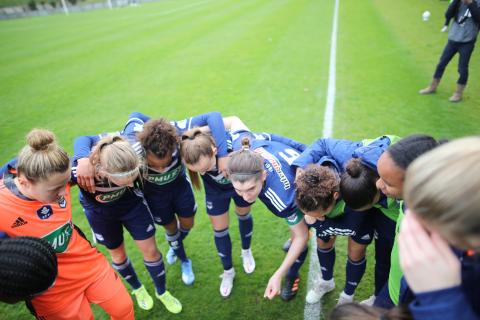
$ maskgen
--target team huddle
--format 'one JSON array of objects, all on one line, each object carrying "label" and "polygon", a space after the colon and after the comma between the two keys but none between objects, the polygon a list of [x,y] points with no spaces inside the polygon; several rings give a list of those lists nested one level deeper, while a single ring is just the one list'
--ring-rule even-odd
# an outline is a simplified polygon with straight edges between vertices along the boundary
[{"label": "team huddle", "polygon": [[[251,206],[258,199],[277,217],[289,226],[290,236],[284,247],[286,255],[267,283],[263,297],[271,299],[278,295],[287,302],[298,293],[299,273],[307,257],[309,233],[315,233],[321,277],[307,293],[306,303],[317,303],[334,288],[335,242],[337,236],[348,237],[345,285],[330,319],[401,319],[450,319],[480,319],[480,218],[480,136],[442,142],[426,135],[414,135],[402,138],[390,135],[359,141],[340,140],[331,138],[319,139],[309,145],[272,133],[254,133],[237,117],[223,117],[219,112],[212,112],[177,121],[157,120],[135,111],[129,117],[124,128],[117,132],[77,137],[72,158],[56,143],[54,134],[44,129],[34,129],[27,135],[27,144],[17,157],[0,168],[0,261],[0,300],[6,302],[25,301],[37,319],[93,319],[90,303],[98,304],[113,319],[135,319],[132,298],[117,274],[128,284],[139,308],[149,311],[158,299],[170,313],[181,313],[183,304],[167,289],[164,259],[156,244],[155,233],[158,225],[163,226],[169,247],[165,260],[169,265],[179,261],[182,282],[188,286],[195,282],[194,264],[184,243],[193,227],[197,208],[193,189],[204,188],[206,212],[212,224],[214,243],[223,268],[219,289],[220,296],[227,297],[232,293],[236,271],[232,261],[232,244],[229,232],[229,207],[232,199],[239,226],[243,272],[249,274],[255,272],[256,264],[251,245],[254,228]],[[76,186],[80,189],[79,200],[93,233],[94,241],[106,247],[112,261],[111,265],[90,243],[72,219],[70,189]],[[353,303],[355,291],[366,270],[366,249],[373,241],[375,248],[374,293],[359,304]],[[155,287],[154,296],[141,283],[124,245],[124,227],[131,236],[143,256],[144,264]]]}]

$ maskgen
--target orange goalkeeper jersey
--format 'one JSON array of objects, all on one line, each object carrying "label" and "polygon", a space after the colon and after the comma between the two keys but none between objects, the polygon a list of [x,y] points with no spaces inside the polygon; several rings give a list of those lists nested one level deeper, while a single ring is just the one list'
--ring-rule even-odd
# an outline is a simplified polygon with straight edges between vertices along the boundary
[{"label": "orange goalkeeper jersey", "polygon": [[0,180],[0,231],[6,233],[9,237],[24,236],[31,236],[45,239],[51,244],[57,254],[58,268],[58,276],[53,286],[42,294],[33,298],[32,303],[38,315],[45,315],[58,312],[67,307],[70,302],[81,295],[84,290],[96,279],[104,274],[110,267],[105,257],[94,248],[90,244],[74,227],[72,220],[70,185],[67,186],[66,196],[56,203],[45,204],[35,200],[29,200],[18,194],[13,183],[13,175],[9,177],[5,176],[7,182]]}]

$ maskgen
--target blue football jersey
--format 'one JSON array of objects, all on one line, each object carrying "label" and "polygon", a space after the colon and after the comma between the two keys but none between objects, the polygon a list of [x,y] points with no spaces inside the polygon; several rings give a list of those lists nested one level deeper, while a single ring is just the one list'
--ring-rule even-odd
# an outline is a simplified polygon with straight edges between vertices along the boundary
[{"label": "blue football jersey", "polygon": [[[169,122],[175,127],[178,135],[181,135],[188,130],[197,127],[208,125],[217,144],[218,152],[219,157],[227,155],[227,137],[220,112],[210,112],[178,121],[173,121]],[[173,153],[171,162],[163,173],[148,167],[143,175],[145,181],[148,185],[148,187],[160,189],[168,188],[174,183],[182,178],[186,178],[185,169],[180,157],[180,152],[178,146]],[[113,133],[124,137],[129,141],[133,148],[140,157],[145,157],[145,153],[136,135],[143,130],[143,125],[151,118],[139,112],[131,113],[123,130]],[[110,133],[93,136],[86,136],[78,138],[75,142],[74,147],[74,160],[84,157],[88,157],[93,146],[99,139]]]},{"label": "blue football jersey", "polygon": [[263,157],[264,161],[264,168],[267,173],[267,177],[263,187],[259,195],[259,199],[263,202],[272,213],[279,217],[289,220],[297,218],[296,212],[298,211],[295,202],[295,188],[294,184],[296,168],[292,166],[293,161],[300,155],[301,151],[290,146],[276,141],[258,140],[253,140],[251,143],[251,149]]},{"label": "blue football jersey", "polygon": [[365,166],[377,171],[377,163],[379,158],[388,147],[396,141],[398,137],[389,135],[385,135],[374,139],[359,141],[339,140],[341,139],[325,138],[319,139],[306,148],[294,163],[295,166],[303,168],[312,163],[317,163],[323,160],[333,160],[338,166],[343,173],[346,163],[353,158],[359,158]]},{"label": "blue football jersey", "polygon": [[[227,132],[227,148],[229,153],[241,149],[241,140],[245,137],[252,141],[273,141],[292,150],[296,150],[297,155],[305,149],[306,145],[286,137],[275,134],[265,133],[254,133],[244,130],[238,130],[240,131]],[[229,179],[225,177],[215,168],[214,170],[206,172],[202,177],[203,181],[213,187],[219,190],[232,190],[233,187]]]},{"label": "blue football jersey", "polygon": [[[219,112],[210,112],[178,121],[170,121],[171,125],[175,127],[177,135],[181,136],[185,132],[196,127],[209,125],[213,137],[217,145],[218,155],[221,157],[227,155],[227,138],[225,128],[223,124],[223,120]],[[159,189],[172,183],[186,177],[185,172],[185,168],[181,160],[179,146],[176,149],[173,153],[171,162],[167,168],[162,172],[157,171],[152,168],[148,168],[145,176],[145,180],[152,185],[149,187],[155,187]],[[136,137],[137,133],[142,131],[144,123],[150,119],[150,118],[140,113],[136,112],[131,114],[122,134],[130,139],[133,147],[137,150],[137,143],[142,153],[143,152]]]}]

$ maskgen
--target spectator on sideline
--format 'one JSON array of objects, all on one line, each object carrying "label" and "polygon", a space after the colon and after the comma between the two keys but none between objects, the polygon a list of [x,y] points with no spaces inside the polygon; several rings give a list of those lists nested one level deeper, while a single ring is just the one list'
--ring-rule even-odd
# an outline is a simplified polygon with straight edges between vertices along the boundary
[{"label": "spectator on sideline", "polygon": [[480,22],[480,0],[453,0],[450,4],[445,14],[447,21],[452,18],[454,21],[448,35],[448,41],[444,49],[437,66],[431,82],[429,86],[419,91],[420,94],[428,94],[435,93],[442,77],[446,67],[456,53],[459,53],[458,73],[461,75],[457,81],[457,88],[453,95],[448,100],[452,102],[460,102],[463,98],[463,93],[467,83],[469,74],[469,62],[473,51],[479,30]]}]

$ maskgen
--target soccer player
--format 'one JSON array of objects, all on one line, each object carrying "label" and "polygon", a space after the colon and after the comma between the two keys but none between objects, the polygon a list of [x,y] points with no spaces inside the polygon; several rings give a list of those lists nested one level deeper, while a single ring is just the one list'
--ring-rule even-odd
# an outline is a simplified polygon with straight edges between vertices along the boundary
[{"label": "soccer player", "polygon": [[415,319],[480,319],[480,296],[479,292],[480,262],[480,137],[468,137],[447,143],[421,156],[408,167],[403,192],[408,211],[401,225],[399,239],[400,262],[407,283],[415,294],[415,300],[408,305]]},{"label": "soccer player", "polygon": [[[366,246],[371,242],[373,231],[379,236],[376,242],[375,286],[377,292],[382,288],[388,277],[390,254],[393,242],[396,215],[399,211],[393,198],[389,200],[376,189],[376,163],[379,157],[392,142],[399,139],[394,136],[383,136],[378,138],[354,142],[348,140],[330,139],[319,139],[309,146],[293,164],[298,167],[297,180],[297,202],[306,215],[325,220],[314,222],[317,233],[317,252],[323,276],[319,283],[307,295],[307,302],[317,303],[323,295],[334,289],[333,274],[333,267],[335,260],[334,239],[336,235],[350,236],[346,275],[347,283],[339,299],[339,304],[353,301],[353,294],[364,273],[366,264],[365,255]],[[316,164],[307,169],[308,176],[302,177],[303,169],[312,164]]]},{"label": "soccer player", "polygon": [[352,155],[354,157],[342,166],[346,169],[342,174],[340,184],[340,193],[346,205],[356,211],[366,211],[369,213],[368,218],[371,221],[375,236],[375,287],[374,294],[366,300],[362,301],[363,304],[373,305],[374,300],[387,281],[390,268],[390,257],[395,235],[395,227],[399,212],[399,205],[397,200],[386,196],[376,187],[376,183],[379,178],[377,168],[377,163],[379,158],[388,147],[399,140],[401,138],[394,136],[384,136],[379,138],[371,140],[362,140],[363,146],[356,149]]},{"label": "soccer player", "polygon": [[[229,223],[228,209],[231,199],[235,204],[235,211],[239,220],[239,224],[242,247],[243,270],[248,274],[253,272],[255,268],[255,262],[251,250],[251,238],[253,231],[253,221],[250,211],[251,203],[247,202],[235,192],[231,183],[226,174],[219,172],[218,168],[218,148],[210,135],[202,129],[196,129],[185,133],[182,137],[181,148],[182,158],[188,169],[194,185],[200,185],[197,173],[201,174],[205,189],[207,210],[214,229],[214,239],[224,270],[220,287],[221,296],[227,297],[232,291],[235,273],[232,262],[231,241],[228,231]],[[244,134],[263,140],[277,140],[291,145],[295,148],[304,148],[304,145],[278,135],[262,134],[252,134],[242,121],[237,116],[224,118],[225,127],[229,130],[229,152],[233,152],[234,144],[238,150],[239,137]]]},{"label": "soccer player", "polygon": [[321,268],[322,278],[307,294],[306,301],[310,303],[316,303],[327,293],[335,289],[335,283],[333,277],[333,269],[336,255],[334,244],[337,236],[348,236],[348,256],[346,268],[346,284],[339,298],[338,304],[352,302],[355,290],[364,274],[366,266],[365,254],[367,245],[372,241],[373,231],[369,223],[366,212],[355,212],[346,206],[339,193],[339,187],[340,179],[339,174],[340,170],[338,166],[332,159],[327,162],[321,161],[308,167],[296,178],[296,201],[299,208],[304,213],[307,224],[316,230],[317,240],[317,254]]},{"label": "soccer player", "polygon": [[[154,282],[156,290],[155,294],[170,313],[179,313],[182,309],[181,303],[166,290],[165,269],[162,256],[157,247],[154,235],[155,229],[153,218],[142,193],[140,175],[142,163],[136,152],[129,142],[120,136],[110,135],[99,140],[92,149],[89,160],[95,171],[95,192],[91,193],[81,187],[80,200],[95,237],[98,242],[106,246],[112,258],[112,265],[131,286],[139,307],[145,310],[150,310],[153,306],[153,300],[146,289],[139,280],[132,264],[126,253],[123,235],[123,226],[127,229],[142,253],[144,260],[144,264]],[[74,147],[74,171],[77,160],[84,157],[84,151],[77,142]]]},{"label": "soccer player", "polygon": [[[127,139],[146,164],[145,170],[142,174],[144,194],[154,219],[155,223],[162,225],[166,230],[166,237],[170,246],[167,255],[167,263],[173,264],[177,257],[181,260],[182,280],[187,285],[191,285],[195,278],[192,267],[192,262],[187,256],[183,242],[194,224],[194,217],[197,208],[190,182],[185,173],[185,169],[180,157],[179,146],[179,135],[193,127],[208,126],[219,146],[220,163],[227,154],[226,132],[220,112],[210,112],[179,121],[168,121],[164,119],[151,119],[147,116],[138,112],[132,112],[121,134]],[[91,186],[94,175],[87,159],[79,159],[79,165],[77,169],[77,177],[87,189]],[[89,137],[81,137],[76,144],[79,149],[83,150],[83,156],[88,155],[91,146],[99,139],[98,135]]]},{"label": "soccer player", "polygon": [[[287,301],[293,298],[297,293],[299,280],[299,269],[305,260],[307,255],[308,230],[302,214],[295,204],[294,197],[295,193],[294,186],[295,172],[291,164],[305,147],[298,149],[293,148],[291,144],[287,144],[276,141],[259,140],[252,134],[247,132],[241,135],[236,139],[241,145],[240,150],[232,154],[228,166],[229,176],[235,192],[239,195],[248,203],[253,203],[258,197],[274,215],[285,220],[290,228],[292,243],[290,248],[282,263],[269,280],[263,297],[272,299],[280,293],[283,300]],[[282,277],[285,278],[284,288],[281,288]]]},{"label": "soccer player", "polygon": [[244,271],[249,274],[255,270],[255,261],[251,249],[251,242],[253,231],[253,220],[250,211],[250,204],[235,193],[227,175],[218,170],[219,148],[211,135],[198,129],[186,133],[182,136],[181,147],[181,156],[188,169],[194,185],[199,188],[200,184],[196,172],[201,174],[205,190],[206,204],[206,210],[213,227],[215,244],[224,270],[220,287],[220,293],[223,297],[227,297],[231,294],[235,273],[232,260],[232,246],[229,231],[229,219],[228,212],[231,199],[235,204],[235,212],[238,218],[242,249],[241,253]]},{"label": "soccer player", "polygon": [[379,190],[388,197],[394,198],[399,200],[399,212],[396,224],[396,233],[394,243],[391,254],[390,269],[387,284],[381,289],[376,298],[374,304],[376,306],[387,308],[398,305],[403,301],[408,301],[411,297],[411,293],[406,283],[402,278],[403,274],[400,268],[398,252],[398,234],[401,222],[404,216],[406,209],[403,200],[403,193],[405,174],[408,167],[414,160],[423,154],[437,147],[440,143],[432,137],[427,135],[411,135],[400,140],[388,148],[380,157],[377,163],[377,168],[379,175],[376,185]]},{"label": "soccer player", "polygon": [[0,222],[0,231],[9,237],[30,236],[41,238],[49,242],[57,255],[58,273],[53,286],[41,294],[31,297],[32,309],[37,317],[43,319],[87,319],[94,318],[89,303],[96,303],[106,311],[112,319],[135,319],[132,301],[123,284],[109,265],[105,257],[92,247],[72,221],[70,190],[70,161],[67,154],[55,141],[55,136],[47,130],[34,129],[27,136],[27,145],[19,153],[15,169],[11,166],[0,181],[0,208],[2,215]]}]

